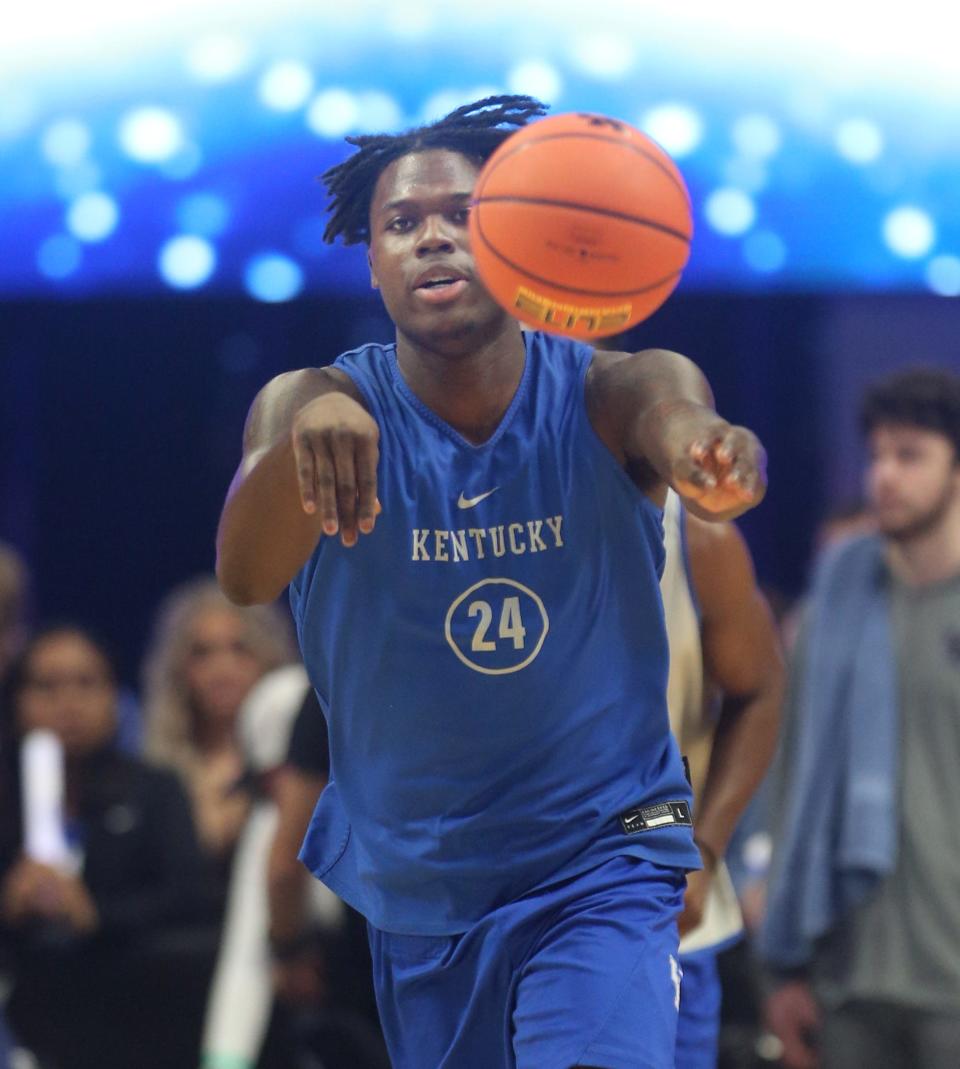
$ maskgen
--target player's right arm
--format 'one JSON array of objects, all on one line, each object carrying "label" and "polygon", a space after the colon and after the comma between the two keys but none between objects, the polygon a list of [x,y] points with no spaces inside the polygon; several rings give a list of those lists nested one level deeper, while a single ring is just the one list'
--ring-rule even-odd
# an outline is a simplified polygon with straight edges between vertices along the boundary
[{"label": "player's right arm", "polygon": [[265,603],[277,598],[311,555],[322,535],[340,535],[343,545],[354,545],[359,534],[372,531],[379,506],[376,498],[379,431],[350,377],[335,368],[296,371],[277,376],[261,390],[251,407],[244,431],[243,458],[229,489],[217,532],[217,577],[226,595],[237,604]]}]

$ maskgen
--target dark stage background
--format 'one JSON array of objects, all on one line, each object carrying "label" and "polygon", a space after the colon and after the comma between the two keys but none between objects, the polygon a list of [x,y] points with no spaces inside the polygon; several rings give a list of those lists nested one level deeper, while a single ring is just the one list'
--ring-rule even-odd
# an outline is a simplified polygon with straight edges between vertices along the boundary
[{"label": "dark stage background", "polygon": [[[376,298],[308,299],[273,306],[244,298],[152,298],[8,302],[0,308],[0,537],[22,549],[35,573],[35,620],[78,619],[102,631],[116,648],[125,679],[134,683],[155,604],[172,585],[213,567],[215,526],[226,488],[238,460],[244,416],[255,393],[272,375],[287,369],[327,362],[344,349],[392,335]],[[688,353],[706,369],[726,417],[755,427],[770,451],[770,490],[764,505],[742,521],[763,583],[790,596],[804,583],[815,525],[832,509],[857,497],[861,456],[855,414],[861,386],[874,375],[911,361],[937,362],[960,369],[960,304],[954,299],[907,295],[808,296],[680,295],[630,335],[630,347],[664,346]]]}]

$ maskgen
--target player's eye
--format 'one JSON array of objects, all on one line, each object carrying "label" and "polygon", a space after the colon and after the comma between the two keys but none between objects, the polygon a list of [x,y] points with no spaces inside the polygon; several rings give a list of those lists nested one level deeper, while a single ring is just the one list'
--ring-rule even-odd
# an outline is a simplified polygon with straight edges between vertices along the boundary
[{"label": "player's eye", "polygon": [[406,233],[413,227],[414,221],[409,217],[395,217],[388,222],[387,229],[399,233]]},{"label": "player's eye", "polygon": [[455,223],[462,225],[466,225],[468,221],[470,212],[469,206],[465,206],[457,209],[452,213],[452,218]]}]

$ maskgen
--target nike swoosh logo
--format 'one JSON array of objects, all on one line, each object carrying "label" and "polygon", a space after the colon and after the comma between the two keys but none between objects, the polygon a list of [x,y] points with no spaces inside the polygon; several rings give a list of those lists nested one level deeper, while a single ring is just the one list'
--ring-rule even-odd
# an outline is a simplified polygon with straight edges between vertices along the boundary
[{"label": "nike swoosh logo", "polygon": [[466,498],[461,491],[457,504],[458,508],[463,509],[469,509],[475,506],[480,502],[498,490],[500,487],[496,487],[491,490],[471,498]]}]

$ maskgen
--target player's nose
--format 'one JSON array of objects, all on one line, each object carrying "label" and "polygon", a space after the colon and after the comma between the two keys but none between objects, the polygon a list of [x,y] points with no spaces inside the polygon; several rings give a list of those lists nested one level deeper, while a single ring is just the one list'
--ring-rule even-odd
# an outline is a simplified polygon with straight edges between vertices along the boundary
[{"label": "player's nose", "polygon": [[429,215],[424,219],[417,237],[417,255],[423,255],[438,252],[453,252],[455,247],[451,235],[446,227],[442,215]]}]

